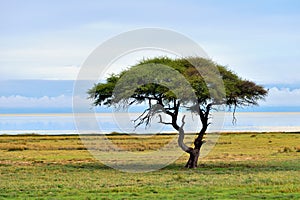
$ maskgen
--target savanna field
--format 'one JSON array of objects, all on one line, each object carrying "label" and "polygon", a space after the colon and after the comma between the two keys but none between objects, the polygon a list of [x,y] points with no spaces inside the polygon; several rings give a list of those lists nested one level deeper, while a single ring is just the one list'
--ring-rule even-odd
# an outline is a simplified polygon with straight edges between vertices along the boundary
[{"label": "savanna field", "polygon": [[[184,154],[174,163],[160,170],[147,173],[129,173],[117,171],[106,166],[94,158],[86,149],[79,136],[73,135],[68,136],[18,135],[14,136],[4,135],[0,136],[0,199],[300,199],[300,133],[224,133],[220,137],[215,147],[206,157],[201,159],[197,169],[187,169],[183,167],[189,156]],[[113,142],[122,148],[132,151],[150,151],[161,147],[170,140],[171,135],[158,135],[151,137],[138,136],[134,137],[125,135],[115,134],[107,137]]]}]

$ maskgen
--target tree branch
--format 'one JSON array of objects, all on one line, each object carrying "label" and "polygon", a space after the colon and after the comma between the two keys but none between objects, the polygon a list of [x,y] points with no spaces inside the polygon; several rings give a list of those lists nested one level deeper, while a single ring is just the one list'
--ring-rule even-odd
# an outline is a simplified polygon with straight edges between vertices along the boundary
[{"label": "tree branch", "polygon": [[232,123],[234,125],[236,125],[237,120],[235,116],[237,106],[236,102],[234,105],[234,109],[232,115],[233,116]]},{"label": "tree branch", "polygon": [[188,153],[191,153],[193,149],[192,148],[187,146],[184,142],[184,139],[185,135],[183,127],[184,127],[185,123],[185,114],[182,119],[182,124],[180,128],[179,127],[179,132],[178,143],[179,147],[184,151]]},{"label": "tree branch", "polygon": [[182,124],[180,128],[183,129],[183,128],[185,124],[185,119],[186,115],[185,114],[182,118]]},{"label": "tree branch", "polygon": [[[150,110],[150,108],[147,109],[140,115],[134,120],[133,121],[135,124],[139,119],[139,122],[133,127],[136,128],[144,123],[146,119],[146,127],[149,123],[150,121],[149,117],[150,118],[149,114]],[[148,112],[147,114],[145,113]]]},{"label": "tree branch", "polygon": [[160,113],[158,116],[160,119],[159,123],[161,123],[167,125],[172,125],[172,123],[168,122],[164,122],[162,121],[162,117]]},{"label": "tree branch", "polygon": [[148,105],[149,103],[149,108],[145,110],[144,111],[143,113],[134,120],[133,121],[135,124],[138,120],[139,122],[135,125],[135,129],[136,128],[141,125],[144,124],[146,125],[146,128],[151,122],[151,120],[154,115],[160,112],[164,112],[164,109],[162,109],[161,105],[157,104],[152,105],[151,101],[149,98]]}]

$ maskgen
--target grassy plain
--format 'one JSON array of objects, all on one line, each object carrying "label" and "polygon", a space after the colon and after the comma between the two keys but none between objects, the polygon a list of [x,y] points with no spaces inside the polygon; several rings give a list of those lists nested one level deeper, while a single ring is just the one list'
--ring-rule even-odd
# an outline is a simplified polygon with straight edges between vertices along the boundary
[{"label": "grassy plain", "polygon": [[[295,133],[224,133],[220,137],[214,149],[204,158],[200,162],[200,166],[196,169],[187,169],[183,167],[187,159],[185,154],[174,163],[160,170],[147,173],[127,173],[114,170],[102,164],[90,155],[83,144],[79,136],[41,136],[37,135],[13,136],[4,135],[0,136],[0,199],[300,199],[300,133]],[[170,139],[171,135],[161,135],[153,137],[135,137],[115,134],[108,138],[120,147],[135,151],[148,151],[156,149],[165,144]]]}]

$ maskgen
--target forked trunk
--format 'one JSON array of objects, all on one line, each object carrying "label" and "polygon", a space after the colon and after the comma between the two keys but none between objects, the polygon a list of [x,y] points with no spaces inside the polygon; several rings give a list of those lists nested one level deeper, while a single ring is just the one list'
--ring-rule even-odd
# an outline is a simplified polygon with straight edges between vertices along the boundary
[{"label": "forked trunk", "polygon": [[188,161],[186,165],[184,166],[187,168],[196,168],[198,163],[198,161],[200,154],[200,150],[202,146],[203,142],[203,138],[207,128],[207,126],[204,126],[200,132],[197,138],[195,139],[194,144],[194,148],[190,148],[188,152],[190,156]]},{"label": "forked trunk", "polygon": [[189,159],[185,167],[190,168],[196,168],[198,163],[198,161],[200,154],[200,150],[202,146],[203,142],[204,144],[203,138],[205,134],[209,124],[208,122],[208,118],[209,112],[211,108],[211,104],[209,104],[206,109],[206,112],[203,113],[200,109],[199,113],[202,124],[202,128],[194,142],[194,148],[190,147],[187,146],[184,142],[184,138],[185,134],[183,128],[185,124],[184,118],[186,117],[184,115],[182,119],[182,123],[181,127],[178,126],[176,122],[177,121],[177,117],[173,117],[173,119],[172,124],[175,129],[179,131],[178,144],[181,149],[190,155]]}]

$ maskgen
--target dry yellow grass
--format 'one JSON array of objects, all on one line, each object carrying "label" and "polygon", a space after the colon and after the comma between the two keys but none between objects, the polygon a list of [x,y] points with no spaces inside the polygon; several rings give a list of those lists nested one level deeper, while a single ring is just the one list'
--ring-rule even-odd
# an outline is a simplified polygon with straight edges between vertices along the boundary
[{"label": "dry yellow grass", "polygon": [[[0,136],[0,199],[200,199],[300,199],[299,168],[300,164],[299,153],[299,144],[300,134],[270,133],[251,133],[247,134],[222,134],[213,150],[205,157],[200,160],[199,169],[187,169],[183,167],[188,157],[184,153],[176,162],[163,169],[149,173],[136,174],[120,172],[105,166],[91,155],[85,148],[79,136]],[[171,135],[142,136],[109,135],[108,139],[125,149],[142,153],[160,147],[170,140]],[[88,136],[92,140],[96,138]]]}]

